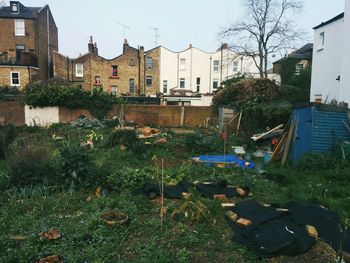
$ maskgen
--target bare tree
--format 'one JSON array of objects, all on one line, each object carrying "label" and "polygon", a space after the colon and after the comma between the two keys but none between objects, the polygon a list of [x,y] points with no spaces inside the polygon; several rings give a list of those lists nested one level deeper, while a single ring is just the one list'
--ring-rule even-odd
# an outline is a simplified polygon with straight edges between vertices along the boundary
[{"label": "bare tree", "polygon": [[246,15],[239,21],[231,25],[220,33],[221,37],[233,36],[235,42],[230,46],[232,50],[241,55],[252,57],[255,64],[259,71],[261,78],[267,77],[268,57],[272,54],[282,50],[286,50],[292,48],[295,41],[301,39],[304,33],[298,30],[293,20],[288,18],[292,12],[300,11],[303,7],[303,2],[298,0],[243,0],[243,5],[246,10]]}]

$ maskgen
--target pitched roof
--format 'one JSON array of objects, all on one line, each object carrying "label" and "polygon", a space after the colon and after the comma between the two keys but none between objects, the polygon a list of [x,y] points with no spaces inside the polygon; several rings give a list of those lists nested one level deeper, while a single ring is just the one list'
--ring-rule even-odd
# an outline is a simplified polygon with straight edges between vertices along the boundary
[{"label": "pitched roof", "polygon": [[317,29],[322,27],[333,22],[338,20],[342,18],[344,18],[344,12],[340,14],[327,21],[323,22],[320,24],[314,27],[313,29]]},{"label": "pitched roof", "polygon": [[0,8],[0,17],[3,18],[14,18],[29,19],[33,19],[37,16],[35,14],[42,8],[40,7],[27,7],[22,4],[19,1],[18,3],[19,11],[20,12],[16,13],[11,12],[11,6],[5,6]]},{"label": "pitched roof", "polygon": [[284,59],[289,58],[294,58],[299,60],[310,59],[312,58],[313,46],[313,44],[312,43],[308,43],[301,47],[300,49],[296,50],[291,53],[286,57],[284,57],[274,62],[273,63],[273,64],[277,64],[284,60]]}]

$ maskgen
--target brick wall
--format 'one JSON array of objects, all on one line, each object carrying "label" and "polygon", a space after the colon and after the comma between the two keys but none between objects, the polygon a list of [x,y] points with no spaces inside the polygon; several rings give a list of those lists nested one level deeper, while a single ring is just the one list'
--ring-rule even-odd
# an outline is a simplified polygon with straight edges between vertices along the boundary
[{"label": "brick wall", "polygon": [[[180,106],[176,106],[148,105],[124,105],[124,114],[125,120],[130,122],[134,122],[140,125],[148,125],[152,124],[162,126],[176,127],[182,125],[188,127],[193,127],[204,124],[206,119],[211,117],[211,107]],[[114,115],[119,115],[119,107],[115,107],[109,117],[111,117]]]},{"label": "brick wall", "polygon": [[17,87],[21,90],[28,84],[33,82],[38,73],[38,69],[30,67],[24,66],[15,66],[17,67],[11,66],[0,66],[0,86],[11,86],[11,72],[18,72],[20,77],[20,85]]},{"label": "brick wall", "polygon": [[15,126],[20,126],[25,125],[25,116],[24,105],[17,102],[1,102],[0,105],[0,116],[4,116],[5,118],[6,123],[11,123],[17,125]]},{"label": "brick wall", "polygon": [[[206,119],[211,117],[211,107],[177,106],[146,105],[123,105],[125,114],[124,116],[127,121],[136,123],[140,125],[157,125],[167,127],[176,127],[182,125],[186,127],[194,127],[199,125],[203,125]],[[18,126],[25,125],[25,116],[24,105],[14,102],[0,102],[0,116],[5,116],[7,123],[13,123]],[[88,118],[93,118],[89,111],[82,109],[73,110],[63,107],[59,107],[59,119],[61,123],[69,123],[78,119],[82,114]],[[108,117],[111,118],[119,114],[121,106],[116,106],[109,112]]]},{"label": "brick wall", "polygon": [[61,123],[69,123],[75,121],[82,115],[83,115],[88,118],[92,119],[93,117],[89,111],[84,109],[74,109],[74,110],[63,107],[60,107],[59,110],[59,119]]}]

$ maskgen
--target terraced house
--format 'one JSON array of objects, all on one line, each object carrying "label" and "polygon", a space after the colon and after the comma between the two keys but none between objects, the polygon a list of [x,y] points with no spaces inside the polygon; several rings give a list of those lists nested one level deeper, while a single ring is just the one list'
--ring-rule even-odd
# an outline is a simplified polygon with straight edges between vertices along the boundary
[{"label": "terraced house", "polygon": [[23,89],[25,85],[36,80],[45,80],[52,77],[52,52],[58,50],[58,30],[51,12],[49,6],[39,7],[27,7],[17,1],[10,1],[10,5],[0,7],[0,85],[17,87]]},{"label": "terraced house", "polygon": [[136,48],[130,46],[126,40],[124,40],[123,49],[123,53],[115,58],[109,59],[104,58],[98,55],[98,49],[91,36],[88,46],[88,52],[74,59],[70,58],[56,52],[53,55],[53,69],[54,77],[67,80],[87,90],[97,87],[101,87],[104,91],[119,95],[129,95],[133,96],[144,95],[157,95],[159,88],[159,56],[153,51],[145,52],[143,46]]}]

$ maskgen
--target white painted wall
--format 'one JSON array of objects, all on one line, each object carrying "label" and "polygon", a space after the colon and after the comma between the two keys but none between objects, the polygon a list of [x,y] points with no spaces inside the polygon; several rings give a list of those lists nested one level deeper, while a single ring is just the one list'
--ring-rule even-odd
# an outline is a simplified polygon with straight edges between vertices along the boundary
[{"label": "white painted wall", "polygon": [[31,126],[39,126],[44,127],[49,126],[54,123],[59,123],[59,108],[57,107],[31,108],[30,106],[26,105],[25,106],[25,121],[26,125]]},{"label": "white painted wall", "polygon": [[[258,75],[258,71],[251,57],[242,57],[227,49],[223,49],[213,53],[209,53],[190,46],[189,48],[181,52],[174,52],[162,47],[160,53],[160,85],[159,89],[162,93],[164,80],[167,80],[168,86],[168,92],[165,94],[169,94],[172,88],[180,89],[180,79],[185,79],[185,90],[190,90],[195,93],[197,92],[197,78],[200,78],[199,93],[203,94],[213,93],[213,82],[217,80],[219,85],[222,81],[232,77],[240,73],[246,74],[250,76],[257,77]],[[219,66],[218,70],[215,70],[214,65],[215,61],[219,61]],[[185,67],[181,67],[181,61],[185,61]],[[234,71],[234,61],[237,61],[237,64]]]},{"label": "white painted wall", "polygon": [[343,29],[345,30],[341,36],[344,38],[343,44],[342,61],[341,77],[340,84],[340,88],[339,95],[340,101],[344,101],[348,103],[350,106],[350,0],[345,0],[345,9],[344,24]]},{"label": "white painted wall", "polygon": [[[314,30],[314,41],[313,56],[312,75],[310,97],[311,102],[314,102],[317,98],[321,98],[323,103],[330,103],[333,99],[338,100],[339,98],[340,81],[336,79],[341,75],[341,66],[343,43],[341,39],[343,34],[344,25],[343,18]],[[321,34],[324,34],[324,44],[322,47],[322,39]]]}]

